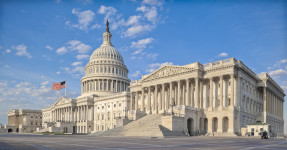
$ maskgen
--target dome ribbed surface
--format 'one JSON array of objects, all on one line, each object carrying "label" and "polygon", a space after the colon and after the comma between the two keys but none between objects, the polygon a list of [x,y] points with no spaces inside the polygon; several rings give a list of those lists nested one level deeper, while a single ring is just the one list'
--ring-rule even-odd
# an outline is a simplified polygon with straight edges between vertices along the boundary
[{"label": "dome ribbed surface", "polygon": [[121,55],[114,47],[107,45],[109,46],[102,46],[96,49],[92,54],[90,58],[90,61],[94,61],[98,59],[110,59],[119,61],[123,63],[124,63]]}]

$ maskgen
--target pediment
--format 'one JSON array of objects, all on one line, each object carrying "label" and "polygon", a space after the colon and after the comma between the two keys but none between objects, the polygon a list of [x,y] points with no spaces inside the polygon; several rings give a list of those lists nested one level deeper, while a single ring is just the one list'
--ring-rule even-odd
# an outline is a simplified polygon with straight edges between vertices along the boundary
[{"label": "pediment", "polygon": [[67,103],[71,103],[71,100],[65,97],[61,97],[54,105],[54,106],[61,105]]},{"label": "pediment", "polygon": [[160,68],[142,80],[145,81],[161,78],[168,76],[171,76],[180,74],[191,71],[193,69],[189,68],[180,66],[175,66],[167,65],[169,66],[165,66]]}]

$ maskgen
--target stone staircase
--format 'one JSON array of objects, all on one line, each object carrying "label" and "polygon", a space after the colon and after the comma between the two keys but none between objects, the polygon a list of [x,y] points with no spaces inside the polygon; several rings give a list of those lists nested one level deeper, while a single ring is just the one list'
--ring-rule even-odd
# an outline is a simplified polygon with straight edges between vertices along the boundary
[{"label": "stone staircase", "polygon": [[36,132],[42,132],[40,133],[45,132],[49,132],[49,128],[44,128]]},{"label": "stone staircase", "polygon": [[215,132],[213,133],[206,133],[205,136],[238,136],[236,134],[232,133],[225,133]]},{"label": "stone staircase", "polygon": [[93,134],[90,135],[92,136],[139,136],[156,137],[175,136],[185,136],[185,134],[181,133],[175,133],[166,128],[161,125],[161,115],[157,114],[150,114],[152,115],[147,115],[137,120],[131,122],[124,126],[115,128],[113,129],[102,132],[97,132]]}]

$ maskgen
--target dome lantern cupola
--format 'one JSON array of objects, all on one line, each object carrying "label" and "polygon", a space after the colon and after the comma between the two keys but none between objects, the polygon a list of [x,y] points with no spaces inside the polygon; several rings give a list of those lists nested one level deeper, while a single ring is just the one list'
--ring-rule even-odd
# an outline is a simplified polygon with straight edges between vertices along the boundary
[{"label": "dome lantern cupola", "polygon": [[112,36],[109,31],[109,23],[107,19],[106,24],[106,30],[103,34],[103,42],[101,46],[108,46],[106,45],[110,46],[114,47],[113,46],[111,42],[111,38]]}]

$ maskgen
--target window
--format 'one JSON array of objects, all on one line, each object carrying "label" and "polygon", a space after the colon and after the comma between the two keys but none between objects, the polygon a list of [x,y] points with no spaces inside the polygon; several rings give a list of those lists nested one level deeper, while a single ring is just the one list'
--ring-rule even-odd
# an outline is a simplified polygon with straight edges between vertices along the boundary
[{"label": "window", "polygon": [[37,119],[37,116],[36,117]]},{"label": "window", "polygon": [[104,120],[104,115],[102,115],[102,120]]},{"label": "window", "polygon": [[119,106],[121,106],[121,103],[119,103]]},{"label": "window", "polygon": [[33,116],[30,117],[33,118]]},{"label": "window", "polygon": [[260,132],[263,132],[263,128],[260,128]]},{"label": "window", "polygon": [[102,106],[102,109],[104,109],[104,106]]},{"label": "window", "polygon": [[39,123],[36,122],[35,124],[37,125]]},{"label": "window", "polygon": [[116,107],[116,104],[114,104],[114,107]]},{"label": "window", "polygon": [[33,122],[31,122],[31,125],[33,125]]}]

